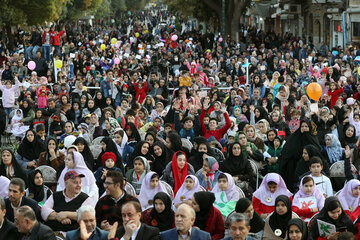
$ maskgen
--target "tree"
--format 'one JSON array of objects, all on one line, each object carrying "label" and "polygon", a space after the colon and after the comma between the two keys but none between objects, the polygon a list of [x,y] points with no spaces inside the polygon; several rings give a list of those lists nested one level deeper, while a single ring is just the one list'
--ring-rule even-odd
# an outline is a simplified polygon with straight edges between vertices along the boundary
[{"label": "tree", "polygon": [[[185,17],[191,16],[201,21],[215,25],[221,27],[222,11],[222,0],[200,0],[196,1],[188,0],[165,0],[164,2],[168,4],[169,8],[173,10],[178,11]],[[230,35],[234,39],[237,33],[240,29],[240,23],[239,23],[241,15],[244,13],[249,6],[252,0],[225,0],[225,7],[226,33]]]},{"label": "tree", "polygon": [[75,21],[79,19],[79,17],[86,15],[84,14],[95,12],[100,6],[103,1],[104,0],[66,0],[62,10],[62,15],[61,13],[60,19],[65,22],[71,22]]}]

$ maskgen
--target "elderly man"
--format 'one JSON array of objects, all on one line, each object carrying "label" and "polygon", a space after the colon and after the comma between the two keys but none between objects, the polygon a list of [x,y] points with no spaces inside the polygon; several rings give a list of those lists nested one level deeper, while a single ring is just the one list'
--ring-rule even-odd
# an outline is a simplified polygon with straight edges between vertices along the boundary
[{"label": "elderly man", "polygon": [[116,230],[118,223],[114,223],[110,231],[109,235],[109,239],[114,239],[115,237],[122,240],[159,240],[159,229],[147,225],[141,222],[142,210],[140,203],[137,201],[129,201],[122,206],[121,210],[123,225]]},{"label": "elderly man", "polygon": [[0,198],[0,239],[15,240],[19,239],[18,238],[18,233],[16,228],[14,224],[8,220],[5,216],[6,212],[5,203],[4,199],[1,197]]},{"label": "elderly man", "polygon": [[37,202],[32,199],[25,197],[25,183],[22,179],[18,178],[14,178],[10,180],[9,188],[8,197],[5,201],[6,209],[6,217],[9,221],[14,222],[14,211],[21,206],[30,206],[35,212],[36,216],[38,220],[41,220],[40,210]]},{"label": "elderly man", "polygon": [[129,201],[139,201],[135,197],[128,195],[124,190],[124,179],[122,173],[117,171],[109,171],[106,176],[104,186],[106,192],[105,196],[99,199],[96,206],[96,212],[97,226],[104,230],[109,231],[114,223],[117,222],[121,225],[122,223],[121,212],[121,208],[123,204]]},{"label": "elderly man", "polygon": [[95,209],[91,206],[83,206],[78,209],[77,213],[78,217],[78,222],[80,226],[81,227],[76,230],[70,231],[66,234],[66,240],[78,239],[95,240],[107,240],[108,238],[108,232],[103,230],[102,230],[96,226]]},{"label": "elderly man", "polygon": [[229,224],[230,233],[231,237],[225,238],[222,240],[253,240],[258,239],[247,235],[249,234],[250,229],[250,221],[248,217],[244,214],[240,213],[235,213],[229,217]]},{"label": "elderly man", "polygon": [[181,204],[177,209],[175,216],[175,226],[177,227],[160,233],[160,239],[165,240],[180,240],[184,239],[195,240],[211,240],[210,234],[206,232],[193,227],[192,227],[194,223],[196,214],[193,208],[186,204]]},{"label": "elderly man", "polygon": [[28,206],[23,206],[19,208],[18,208],[16,212],[15,213],[15,224],[19,232],[21,233],[22,237],[18,239],[27,240],[56,240],[56,237],[53,231],[47,226],[41,223],[36,220],[35,212]]},{"label": "elderly man", "polygon": [[88,195],[82,192],[81,191],[81,178],[86,176],[79,174],[75,171],[70,171],[65,174],[64,178],[65,184],[65,190],[56,192],[50,196],[43,206],[41,214],[44,220],[46,225],[50,226],[54,231],[68,231],[77,229],[80,226],[77,222],[77,214],[76,212],[81,206],[92,205],[92,202]]}]

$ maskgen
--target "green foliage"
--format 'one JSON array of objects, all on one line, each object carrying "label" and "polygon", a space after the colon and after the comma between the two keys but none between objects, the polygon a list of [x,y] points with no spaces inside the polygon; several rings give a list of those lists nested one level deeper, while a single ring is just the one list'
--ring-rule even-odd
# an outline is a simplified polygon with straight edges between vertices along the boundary
[{"label": "green foliage", "polygon": [[65,21],[66,22],[71,22],[76,20],[80,17],[85,15],[89,15],[97,10],[103,1],[104,0],[68,0],[65,4],[62,11],[61,19]]}]

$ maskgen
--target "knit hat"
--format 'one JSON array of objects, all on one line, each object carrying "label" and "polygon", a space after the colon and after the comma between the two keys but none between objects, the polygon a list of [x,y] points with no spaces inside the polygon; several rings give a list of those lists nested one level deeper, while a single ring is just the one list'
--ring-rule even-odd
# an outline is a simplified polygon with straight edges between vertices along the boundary
[{"label": "knit hat", "polygon": [[85,123],[80,123],[78,127],[79,128],[84,129],[85,132],[88,132],[88,125]]},{"label": "knit hat", "polygon": [[117,159],[115,154],[112,152],[106,152],[102,155],[101,159],[104,166],[105,165],[105,161],[108,159],[110,159],[114,160],[114,163],[116,163],[116,159]]}]

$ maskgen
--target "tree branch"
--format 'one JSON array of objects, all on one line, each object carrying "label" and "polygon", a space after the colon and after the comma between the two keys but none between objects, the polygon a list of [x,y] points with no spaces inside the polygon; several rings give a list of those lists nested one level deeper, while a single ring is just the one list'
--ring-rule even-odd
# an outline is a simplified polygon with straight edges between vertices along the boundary
[{"label": "tree branch", "polygon": [[221,9],[222,5],[221,7],[222,4],[217,1],[211,0],[202,0],[202,2],[216,12],[218,15],[219,16],[221,17]]}]

